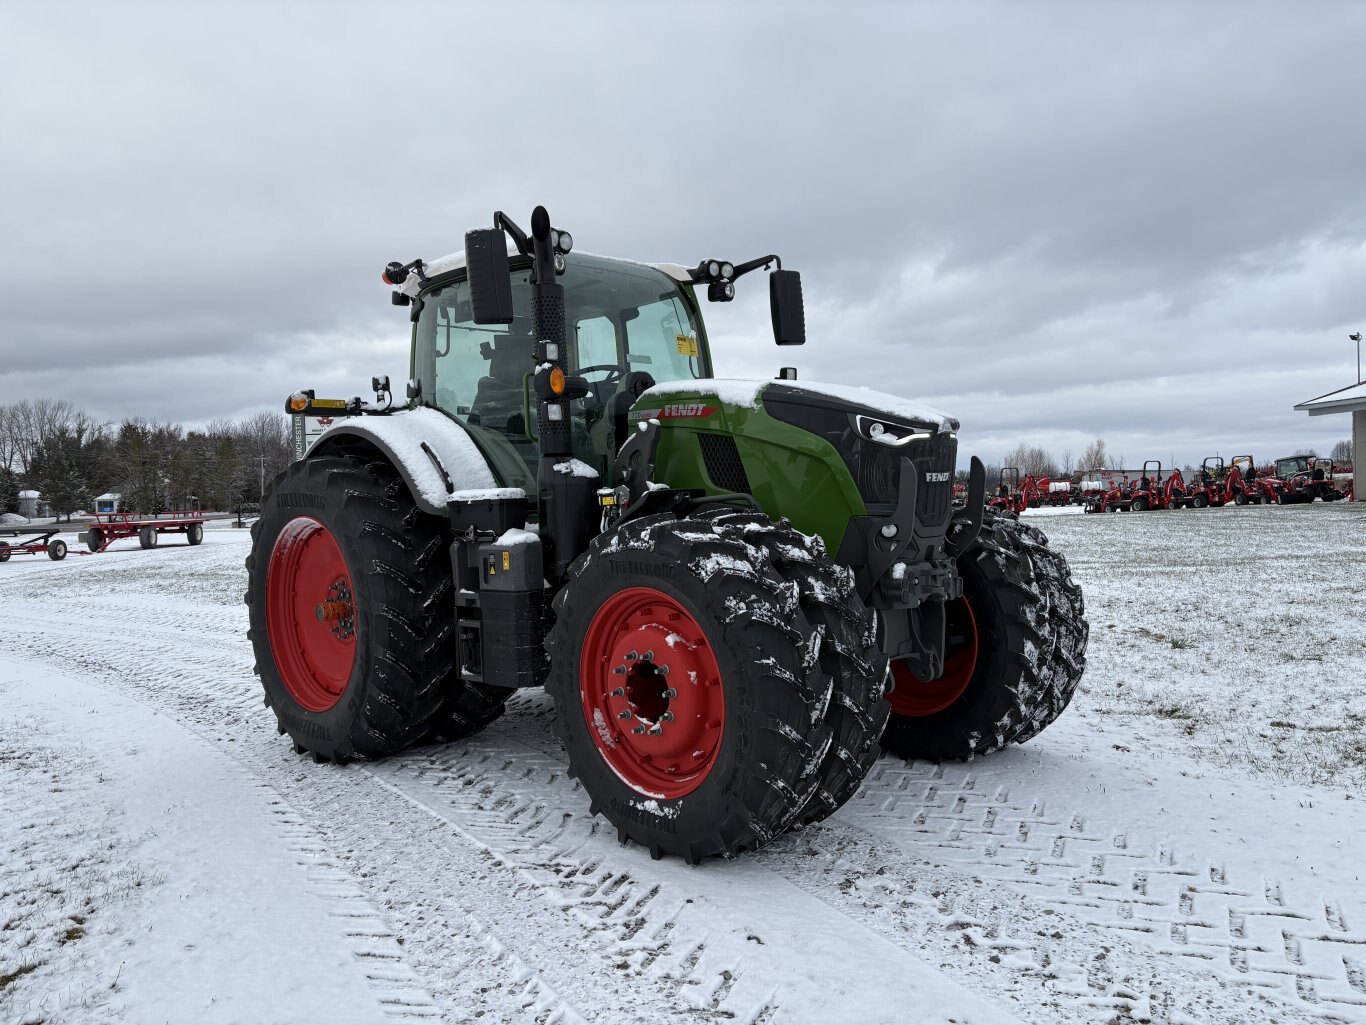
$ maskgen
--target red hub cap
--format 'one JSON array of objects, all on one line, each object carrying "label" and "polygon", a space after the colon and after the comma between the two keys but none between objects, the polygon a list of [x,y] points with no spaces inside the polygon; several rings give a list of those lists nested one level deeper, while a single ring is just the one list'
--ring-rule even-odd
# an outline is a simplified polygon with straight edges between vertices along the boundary
[{"label": "red hub cap", "polygon": [[681,798],[699,786],[717,761],[724,725],[724,700],[718,663],[705,634],[695,618],[674,599],[650,587],[634,587],[612,594],[597,611],[587,629],[580,664],[580,686],[583,709],[590,735],[606,762],[623,782],[646,796],[665,799]]},{"label": "red hub cap", "polygon": [[917,679],[903,659],[891,663],[894,688],[887,698],[895,714],[914,717],[928,716],[944,710],[955,702],[966,690],[977,664],[978,637],[974,615],[966,599],[962,597],[946,606],[946,651],[944,672],[940,677],[927,683]]},{"label": "red hub cap", "polygon": [[279,534],[270,556],[266,582],[267,631],[279,674],[296,703],[310,712],[323,712],[335,706],[346,688],[356,659],[355,598],[347,565],[333,534],[316,520],[302,516],[289,522]]}]

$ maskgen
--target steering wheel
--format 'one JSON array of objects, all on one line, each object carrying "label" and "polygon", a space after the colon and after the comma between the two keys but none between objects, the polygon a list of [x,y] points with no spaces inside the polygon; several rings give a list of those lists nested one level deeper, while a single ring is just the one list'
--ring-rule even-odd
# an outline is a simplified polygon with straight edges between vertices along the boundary
[{"label": "steering wheel", "polygon": [[622,376],[629,372],[629,368],[618,364],[598,364],[579,368],[573,371],[575,376],[581,376],[595,372],[604,372],[608,375],[601,380],[593,383],[597,385],[609,384],[620,380]]}]

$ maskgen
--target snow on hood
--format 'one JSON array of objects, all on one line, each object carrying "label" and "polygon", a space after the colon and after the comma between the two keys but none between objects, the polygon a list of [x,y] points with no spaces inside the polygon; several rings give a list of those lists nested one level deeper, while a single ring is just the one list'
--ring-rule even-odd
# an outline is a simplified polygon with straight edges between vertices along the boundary
[{"label": "snow on hood", "polygon": [[715,379],[661,382],[648,389],[642,396],[661,396],[686,393],[691,394],[704,393],[713,394],[727,404],[757,409],[760,394],[766,387],[777,386],[814,395],[833,398],[863,406],[893,419],[908,419],[935,424],[940,432],[958,430],[958,421],[934,407],[863,387],[803,381]]}]

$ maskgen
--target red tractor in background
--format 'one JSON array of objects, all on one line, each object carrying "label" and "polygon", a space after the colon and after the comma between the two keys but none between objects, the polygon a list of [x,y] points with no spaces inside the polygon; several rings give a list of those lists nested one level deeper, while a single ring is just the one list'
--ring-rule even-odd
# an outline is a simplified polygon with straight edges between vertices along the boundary
[{"label": "red tractor in background", "polygon": [[1252,503],[1275,504],[1279,498],[1273,484],[1274,477],[1264,474],[1259,474],[1255,461],[1251,455],[1234,456],[1231,462],[1226,488],[1232,495],[1232,501],[1239,506]]},{"label": "red tractor in background", "polygon": [[998,482],[992,495],[988,500],[987,506],[1017,515],[1029,506],[1029,494],[1033,487],[1033,477],[1026,477],[1022,480],[1019,467],[1001,467],[998,477]]},{"label": "red tractor in background", "polygon": [[1308,504],[1317,499],[1326,502],[1338,501],[1347,497],[1337,488],[1334,478],[1334,464],[1332,459],[1302,455],[1278,458],[1275,462],[1275,476],[1271,484],[1276,490],[1280,504]]},{"label": "red tractor in background", "polygon": [[1171,507],[1173,500],[1185,495],[1186,489],[1183,476],[1178,469],[1174,469],[1164,477],[1160,461],[1150,460],[1145,462],[1136,479],[1131,482],[1127,479],[1130,471],[1121,471],[1124,475],[1124,482],[1108,491],[1103,495],[1094,511],[1127,511],[1140,512],[1155,509],[1165,509]]},{"label": "red tractor in background", "polygon": [[1170,504],[1172,508],[1192,508],[1221,507],[1237,500],[1242,493],[1241,482],[1241,470],[1236,467],[1228,467],[1221,456],[1205,457],[1200,469],[1188,486],[1173,495]]}]

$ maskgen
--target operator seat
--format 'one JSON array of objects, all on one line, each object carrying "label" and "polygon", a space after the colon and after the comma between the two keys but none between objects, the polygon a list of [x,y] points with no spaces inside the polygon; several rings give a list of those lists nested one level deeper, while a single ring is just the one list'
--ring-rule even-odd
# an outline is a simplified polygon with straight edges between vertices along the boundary
[{"label": "operator seat", "polygon": [[472,424],[507,435],[514,440],[525,440],[524,419],[524,375],[533,369],[531,338],[529,334],[497,334],[491,342],[482,342],[480,348],[481,354],[489,363],[487,375],[479,379],[468,418]]}]

